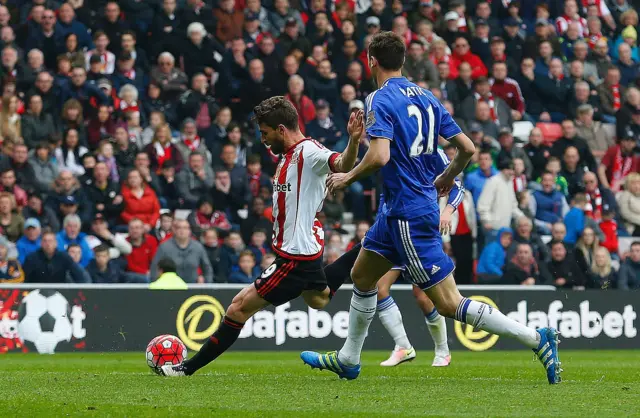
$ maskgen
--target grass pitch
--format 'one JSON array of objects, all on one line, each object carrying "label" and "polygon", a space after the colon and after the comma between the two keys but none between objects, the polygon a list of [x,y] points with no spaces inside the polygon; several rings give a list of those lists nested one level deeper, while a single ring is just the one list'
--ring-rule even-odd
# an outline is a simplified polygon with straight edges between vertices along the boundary
[{"label": "grass pitch", "polygon": [[453,352],[453,364],[447,368],[430,368],[431,352],[419,352],[416,360],[391,369],[379,367],[378,363],[386,358],[387,352],[367,352],[363,359],[363,372],[356,381],[342,381],[330,372],[321,372],[304,367],[296,352],[261,353],[233,352],[223,355],[219,360],[191,378],[166,379],[152,374],[146,365],[143,353],[65,354],[46,356],[16,354],[0,356],[0,410],[5,417],[64,416],[210,416],[273,417],[321,417],[492,416],[580,416],[585,417],[640,416],[640,351],[560,351],[565,372],[563,384],[548,386],[541,364],[532,361],[531,352],[489,352],[485,353]]}]

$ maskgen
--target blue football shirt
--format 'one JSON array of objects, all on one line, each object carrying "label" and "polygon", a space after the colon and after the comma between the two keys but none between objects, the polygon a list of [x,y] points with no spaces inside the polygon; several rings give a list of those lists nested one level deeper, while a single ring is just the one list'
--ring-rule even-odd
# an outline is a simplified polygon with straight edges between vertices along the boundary
[{"label": "blue football shirt", "polygon": [[441,165],[441,157],[437,151],[439,135],[448,140],[462,132],[444,106],[428,91],[409,81],[404,77],[395,77],[387,80],[382,87],[369,95],[366,100],[366,132],[372,138],[385,138],[391,141],[390,148],[390,160],[382,169],[385,203],[384,211],[387,216],[410,218],[439,210],[437,193],[433,184]]}]

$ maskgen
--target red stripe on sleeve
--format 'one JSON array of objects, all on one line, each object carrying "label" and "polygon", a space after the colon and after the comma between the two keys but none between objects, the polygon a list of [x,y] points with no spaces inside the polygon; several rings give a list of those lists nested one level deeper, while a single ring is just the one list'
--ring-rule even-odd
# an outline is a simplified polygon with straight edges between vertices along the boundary
[{"label": "red stripe on sleeve", "polygon": [[330,170],[333,172],[335,172],[335,168],[334,163],[335,165],[335,160],[342,154],[338,153],[333,153],[330,157],[328,162]]}]

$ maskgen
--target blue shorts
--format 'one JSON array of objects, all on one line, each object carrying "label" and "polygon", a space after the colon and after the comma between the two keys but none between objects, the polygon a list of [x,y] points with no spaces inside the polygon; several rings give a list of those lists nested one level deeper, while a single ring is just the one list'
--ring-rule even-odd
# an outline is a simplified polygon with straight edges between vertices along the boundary
[{"label": "blue shorts", "polygon": [[412,282],[423,290],[431,287],[442,281],[454,271],[455,267],[451,259],[444,253],[442,241],[439,231],[439,212],[408,219],[389,217],[383,214],[378,214],[375,223],[366,234],[362,244],[364,249],[375,252],[384,257],[396,266],[406,266],[405,274],[408,274]]}]

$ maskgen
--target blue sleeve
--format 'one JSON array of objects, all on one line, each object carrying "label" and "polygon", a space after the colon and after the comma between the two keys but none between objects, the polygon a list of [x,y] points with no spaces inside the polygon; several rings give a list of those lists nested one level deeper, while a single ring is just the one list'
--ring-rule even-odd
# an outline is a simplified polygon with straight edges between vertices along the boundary
[{"label": "blue sleeve", "polygon": [[439,135],[447,140],[458,135],[462,133],[461,129],[453,119],[449,112],[446,110],[442,104],[438,102],[438,106],[440,111],[440,128]]},{"label": "blue sleeve", "polygon": [[454,185],[451,190],[449,194],[448,202],[447,203],[457,209],[464,197],[465,190],[461,183],[459,179],[456,179]]},{"label": "blue sleeve", "polygon": [[[462,200],[464,196],[464,188],[460,180],[456,178],[454,185],[451,190],[449,194],[447,203],[457,209]],[[442,149],[438,148],[437,152],[440,158],[435,159],[436,169],[436,177],[442,174],[450,163],[450,162],[446,154]]]},{"label": "blue sleeve", "polygon": [[366,100],[366,124],[365,122],[366,133],[372,138],[380,137],[392,140],[394,137],[394,121],[392,115],[392,107],[388,105],[388,98],[380,94],[379,91],[375,91],[368,96]]}]

